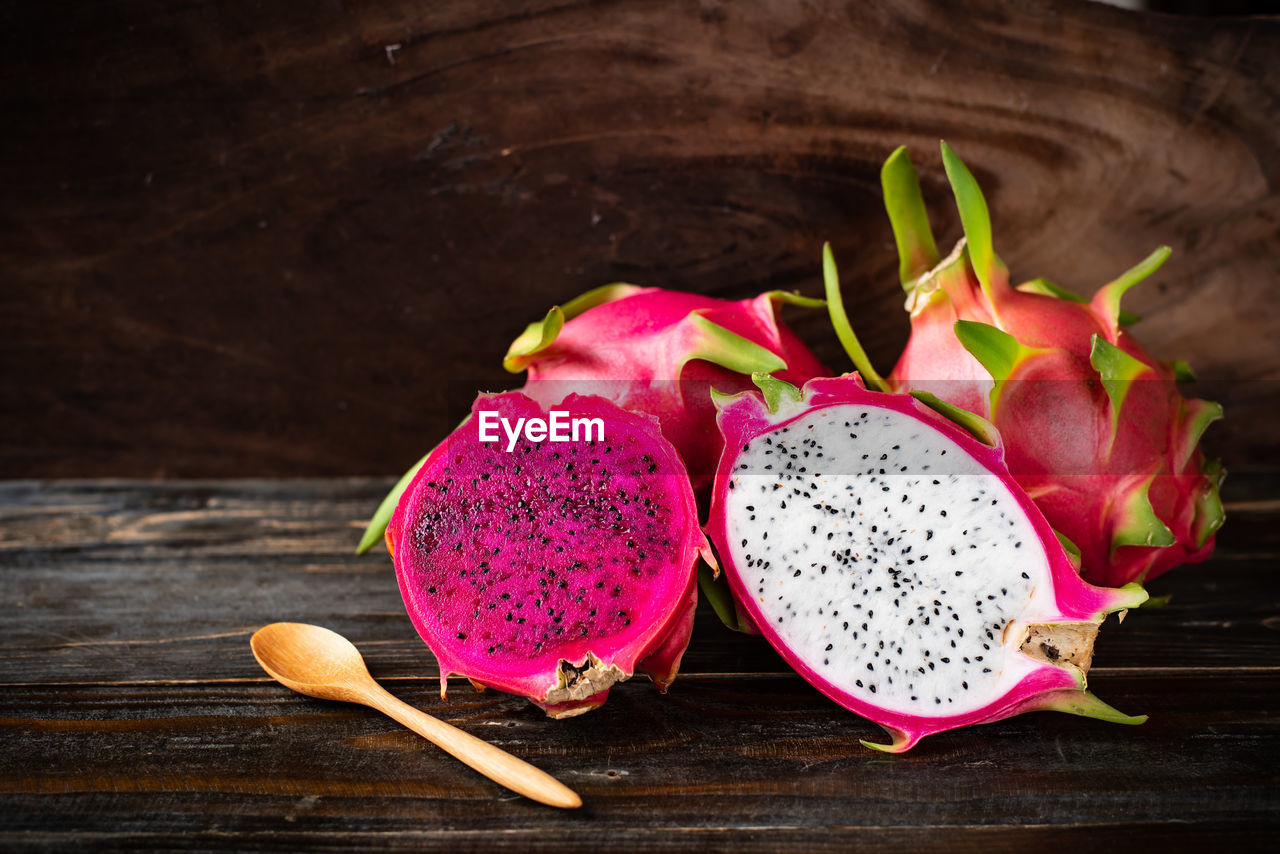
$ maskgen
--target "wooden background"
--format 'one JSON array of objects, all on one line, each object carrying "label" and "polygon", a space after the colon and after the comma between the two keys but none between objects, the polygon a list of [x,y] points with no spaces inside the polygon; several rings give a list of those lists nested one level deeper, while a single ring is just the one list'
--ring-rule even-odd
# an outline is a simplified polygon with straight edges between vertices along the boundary
[{"label": "wooden background", "polygon": [[[943,136],[968,160],[991,197],[997,247],[1018,277],[1045,275],[1086,294],[1164,242],[1174,258],[1126,301],[1146,318],[1137,333],[1157,356],[1187,358],[1229,413],[1207,441],[1234,468],[1280,465],[1273,418],[1280,409],[1280,301],[1275,298],[1280,251],[1280,23],[1275,19],[1197,19],[1132,13],[1076,0],[929,2],[490,2],[48,0],[0,3],[0,477],[385,475],[402,471],[453,424],[449,400],[519,383],[498,366],[508,340],[551,304],[618,278],[739,298],[774,286],[818,292],[820,243],[834,241],[855,320],[876,363],[887,370],[907,334],[889,229],[880,204],[877,166],[898,143],[912,145],[942,244],[959,234],[936,151]],[[822,316],[797,314],[794,324],[834,369],[847,366]]]}]

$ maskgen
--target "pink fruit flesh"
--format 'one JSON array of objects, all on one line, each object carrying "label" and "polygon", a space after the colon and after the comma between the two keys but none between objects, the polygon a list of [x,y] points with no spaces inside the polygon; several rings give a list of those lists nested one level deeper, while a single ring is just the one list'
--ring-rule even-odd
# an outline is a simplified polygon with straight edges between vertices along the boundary
[{"label": "pink fruit flesh", "polygon": [[1136,724],[1084,690],[1096,629],[1106,613],[1138,604],[1148,598],[1140,588],[1106,589],[1084,584],[1047,522],[1003,466],[1000,448],[988,447],[910,396],[866,391],[857,375],[809,381],[801,392],[765,379],[766,398],[747,392],[722,401],[719,422],[728,447],[717,470],[708,529],[737,600],[768,640],[800,674],[837,703],[882,725],[893,736],[891,745],[867,745],[895,752],[907,750],[925,735],[1037,709],[1055,709]]},{"label": "pink fruit flesh", "polygon": [[548,410],[518,392],[478,397],[470,417],[428,456],[402,497],[385,532],[411,622],[439,660],[443,695],[449,674],[462,674],[482,685],[527,697],[557,717],[581,713],[602,703],[610,686],[639,670],[651,673],[661,689],[674,678],[690,632],[696,595],[694,566],[704,544],[687,475],[676,451],[647,416],[627,412],[600,398],[571,395],[554,406],[570,418],[601,418],[605,439],[579,442],[522,441],[508,454],[505,441],[481,443],[477,423],[481,411],[494,410],[514,424],[517,418],[547,417]]}]

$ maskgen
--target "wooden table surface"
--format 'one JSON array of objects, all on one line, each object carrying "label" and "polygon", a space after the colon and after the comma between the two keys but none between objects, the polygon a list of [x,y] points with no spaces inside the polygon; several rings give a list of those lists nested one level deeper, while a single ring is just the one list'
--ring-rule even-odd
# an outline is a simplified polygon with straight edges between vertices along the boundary
[{"label": "wooden table surface", "polygon": [[[665,697],[641,678],[617,687],[605,707],[580,718],[552,722],[525,701],[451,681],[449,700],[439,699],[436,665],[404,614],[387,555],[352,553],[362,522],[389,484],[379,479],[188,481],[10,481],[0,484],[0,599],[5,626],[0,678],[0,849],[477,850],[597,851],[616,845],[684,850],[1024,850],[1051,844],[1087,845],[1090,849],[1261,850],[1280,840],[1280,573],[1280,474],[1262,472],[1233,475],[1225,492],[1229,519],[1211,562],[1173,571],[1150,586],[1173,599],[1163,610],[1141,610],[1104,627],[1090,681],[1095,692],[1126,712],[1151,715],[1137,729],[1046,712],[928,738],[906,756],[884,756],[858,745],[881,731],[828,701],[792,673],[760,638],[732,634],[701,610],[683,673]],[[284,619],[324,624],[356,641],[374,673],[395,695],[550,771],[583,795],[581,811],[557,811],[512,795],[371,710],[297,695],[266,678],[250,654],[247,638],[260,625]]]}]

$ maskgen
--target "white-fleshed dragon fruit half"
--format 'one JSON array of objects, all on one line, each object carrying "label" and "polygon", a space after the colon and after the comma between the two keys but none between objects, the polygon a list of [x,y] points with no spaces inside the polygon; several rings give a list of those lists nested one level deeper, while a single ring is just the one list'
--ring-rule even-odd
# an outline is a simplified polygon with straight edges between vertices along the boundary
[{"label": "white-fleshed dragon fruit half", "polygon": [[[624,411],[603,398],[573,395],[547,409],[518,392],[479,396],[469,417],[427,457],[401,497],[385,533],[406,608],[416,629],[439,661],[442,697],[450,674],[466,675],[473,683],[524,696],[557,718],[580,714],[604,703],[611,685],[644,671],[662,691],[675,677],[691,634],[696,597],[695,566],[700,554],[713,561],[699,525],[692,489],[680,457],[650,416]],[[553,423],[550,409],[561,413],[560,432],[571,441],[555,441],[555,432],[523,425]],[[482,427],[496,418],[516,427],[491,430],[482,437]]]},{"label": "white-fleshed dragon fruit half", "polygon": [[809,381],[802,390],[771,377],[756,377],[762,391],[720,397],[718,422],[727,444],[715,477],[708,531],[738,602],[772,645],[807,680],[838,704],[881,725],[893,739],[889,745],[862,743],[886,752],[903,752],[929,734],[1037,710],[1057,710],[1131,725],[1146,719],[1122,715],[1085,689],[1097,629],[1106,614],[1143,603],[1148,594],[1136,585],[1107,590],[1086,584],[1041,513],[1007,473],[995,431],[985,421],[930,396],[868,392],[857,374]]}]

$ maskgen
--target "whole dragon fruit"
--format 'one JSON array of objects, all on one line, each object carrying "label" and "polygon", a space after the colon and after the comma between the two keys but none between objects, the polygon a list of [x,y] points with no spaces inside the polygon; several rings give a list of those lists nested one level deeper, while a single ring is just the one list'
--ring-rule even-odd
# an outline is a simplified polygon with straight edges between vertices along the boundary
[{"label": "whole dragon fruit", "polygon": [[[883,168],[881,181],[900,256],[900,275],[911,316],[912,336],[884,386],[893,390],[928,390],[949,402],[989,418],[1002,433],[1009,468],[1055,529],[1081,550],[1084,578],[1107,587],[1149,580],[1177,565],[1207,559],[1224,516],[1218,488],[1225,473],[1218,462],[1207,462],[1197,444],[1208,425],[1223,414],[1218,403],[1182,398],[1175,381],[1194,379],[1185,363],[1155,361],[1123,327],[1136,319],[1119,308],[1122,294],[1161,266],[1170,252],[1165,246],[1084,301],[1042,278],[1012,288],[1007,270],[993,251],[989,212],[975,178],[945,142],[943,160],[959,209],[965,235],[946,259],[940,258],[931,234],[916,174],[903,147],[894,152]],[[832,311],[837,326],[848,329],[840,311]]]},{"label": "whole dragon fruit", "polygon": [[752,299],[735,302],[683,292],[618,284],[597,288],[549,311],[544,319],[531,325],[513,342],[503,363],[508,372],[529,371],[524,392],[545,405],[573,392],[599,394],[629,410],[648,413],[660,419],[663,433],[682,454],[696,490],[709,485],[721,448],[710,391],[713,384],[718,390],[740,390],[750,387],[749,375],[754,372],[774,373],[792,383],[830,374],[777,316],[780,302],[819,308],[824,302],[780,291],[769,292]]},{"label": "whole dragon fruit", "polygon": [[547,409],[519,392],[479,396],[469,417],[426,458],[398,503],[385,532],[406,608],[416,629],[439,660],[442,697],[451,672],[469,677],[475,684],[525,696],[556,718],[580,714],[605,702],[610,686],[638,672],[648,673],[662,691],[674,679],[691,633],[696,594],[694,567],[700,554],[712,560],[698,521],[693,494],[681,459],[650,416],[624,411],[603,398],[573,395]]},{"label": "whole dragon fruit", "polygon": [[926,735],[1034,710],[1058,710],[1132,725],[1146,718],[1124,716],[1085,690],[1094,639],[1105,613],[1140,605],[1148,596],[1137,584],[1116,590],[1085,584],[1043,516],[1002,465],[1000,447],[988,447],[938,413],[944,412],[993,442],[991,425],[922,392],[920,397],[867,391],[856,373],[795,386],[759,376],[763,396],[749,391],[717,400],[726,449],[716,473],[708,530],[738,602],[773,646],[803,677],[837,703],[881,725],[893,737],[889,745],[862,743],[887,752],[904,752]]}]

